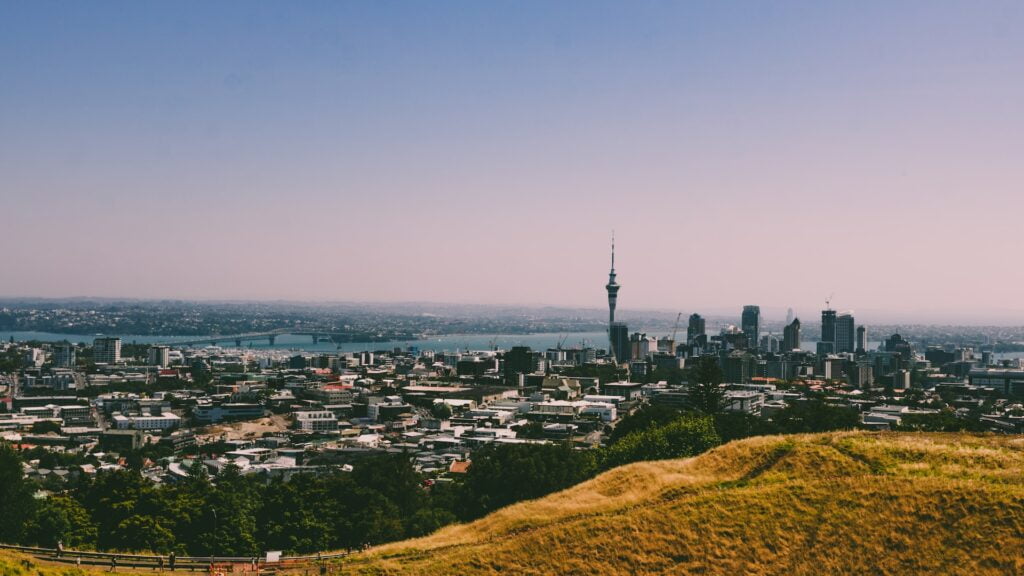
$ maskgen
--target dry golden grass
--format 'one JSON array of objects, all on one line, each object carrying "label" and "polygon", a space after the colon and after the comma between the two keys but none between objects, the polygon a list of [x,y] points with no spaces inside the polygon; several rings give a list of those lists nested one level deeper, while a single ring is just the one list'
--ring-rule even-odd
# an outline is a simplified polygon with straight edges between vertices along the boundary
[{"label": "dry golden grass", "polygon": [[[22,553],[9,550],[0,550],[0,576],[111,576],[107,568],[86,566],[78,567],[65,563],[44,561]],[[140,575],[146,574],[151,576],[157,572],[153,570],[135,570],[124,567],[118,567],[116,574]]]},{"label": "dry golden grass", "polygon": [[509,507],[473,523],[448,527],[429,537],[379,547],[343,562],[345,574],[712,574],[1009,574],[1024,573],[1024,442],[1015,437],[851,432],[816,435],[757,438],[731,443],[694,459],[631,464],[549,497]]}]

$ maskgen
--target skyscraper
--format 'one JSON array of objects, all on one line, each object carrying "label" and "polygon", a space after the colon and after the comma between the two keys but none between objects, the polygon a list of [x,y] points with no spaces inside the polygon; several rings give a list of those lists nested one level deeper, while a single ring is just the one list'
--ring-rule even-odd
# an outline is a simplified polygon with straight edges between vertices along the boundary
[{"label": "skyscraper", "polygon": [[513,346],[504,356],[504,364],[503,368],[506,384],[511,385],[517,385],[519,382],[519,377],[524,374],[528,374],[534,371],[536,365],[535,356],[531,348],[527,346]]},{"label": "skyscraper", "polygon": [[788,352],[800,349],[801,343],[801,326],[799,318],[795,318],[792,322],[785,326],[783,330],[783,335],[782,352]]},{"label": "skyscraper", "polygon": [[66,340],[53,346],[54,355],[53,358],[55,366],[62,368],[74,368],[76,363],[76,353],[75,346]]},{"label": "skyscraper", "polygon": [[706,323],[704,318],[695,312],[689,318],[687,333],[687,339],[688,343],[692,341],[699,336],[705,334],[706,330]]},{"label": "skyscraper", "polygon": [[116,337],[102,337],[94,339],[93,346],[93,361],[98,364],[116,364],[120,362],[121,358],[121,339]]},{"label": "skyscraper", "polygon": [[835,326],[835,351],[841,353],[850,353],[854,352],[855,342],[855,321],[852,312],[845,312],[838,315]]},{"label": "skyscraper", "polygon": [[867,350],[867,331],[865,326],[861,325],[862,326],[857,327],[856,334],[856,348],[855,352],[859,354],[864,354]]},{"label": "skyscraper", "polygon": [[830,309],[822,310],[821,317],[821,332],[820,343],[826,345],[830,352],[836,350],[836,311]]},{"label": "skyscraper", "polygon": [[759,306],[753,305],[744,306],[741,318],[741,329],[746,337],[748,343],[747,348],[754,351],[758,346],[759,342],[760,322],[760,310]]},{"label": "skyscraper", "polygon": [[147,363],[152,366],[167,367],[169,364],[169,347],[165,346],[154,346],[149,348],[147,356]]},{"label": "skyscraper", "polygon": [[610,337],[610,350],[616,363],[626,363],[630,361],[631,357],[631,345],[627,325],[620,322],[615,322],[610,325],[609,333]]}]

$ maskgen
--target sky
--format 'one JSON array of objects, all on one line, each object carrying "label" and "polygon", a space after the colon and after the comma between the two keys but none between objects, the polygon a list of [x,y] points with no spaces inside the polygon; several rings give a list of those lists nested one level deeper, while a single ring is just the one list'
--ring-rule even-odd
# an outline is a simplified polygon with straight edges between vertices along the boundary
[{"label": "sky", "polygon": [[989,323],[1022,323],[1024,180],[1024,2],[725,2],[481,1],[451,2],[34,2],[0,1],[0,296],[407,301],[605,306],[610,234],[615,230],[620,309],[737,310],[750,303],[813,317],[830,294],[835,308],[859,310],[878,323],[894,318]]}]

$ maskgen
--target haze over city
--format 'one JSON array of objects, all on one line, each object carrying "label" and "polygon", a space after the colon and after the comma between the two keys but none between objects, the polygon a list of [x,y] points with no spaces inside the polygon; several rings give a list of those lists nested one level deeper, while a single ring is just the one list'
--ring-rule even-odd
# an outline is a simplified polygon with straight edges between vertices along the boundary
[{"label": "haze over city", "polygon": [[3,2],[0,10],[0,188],[6,244],[0,287],[1,296],[470,302],[603,307],[610,231],[616,230],[621,309],[661,309],[725,313],[753,303],[781,317],[789,306],[812,319],[832,292],[837,309],[854,308],[866,322],[905,321],[1009,324],[1024,322],[1018,293],[1024,274],[1015,258],[1024,199],[1019,159],[1024,103],[1024,5],[1017,3],[868,2],[815,4],[447,2],[426,4],[324,3],[49,4]]}]

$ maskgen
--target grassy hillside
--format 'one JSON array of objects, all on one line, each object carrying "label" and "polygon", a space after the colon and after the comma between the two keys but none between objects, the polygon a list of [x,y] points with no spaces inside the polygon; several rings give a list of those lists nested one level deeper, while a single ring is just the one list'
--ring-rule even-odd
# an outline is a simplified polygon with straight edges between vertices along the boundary
[{"label": "grassy hillside", "polygon": [[[98,576],[109,573],[101,568],[80,568],[70,565],[51,562],[43,562],[24,554],[7,550],[0,550],[0,576]],[[128,570],[119,570],[118,573],[132,573]]]},{"label": "grassy hillside", "polygon": [[943,434],[850,433],[758,438],[731,443],[694,459],[633,464],[609,472],[583,484],[539,500],[514,505],[473,523],[449,527],[429,537],[379,547],[344,562],[345,574],[670,574],[901,574],[930,572],[936,574],[1024,574],[1024,438]]}]

